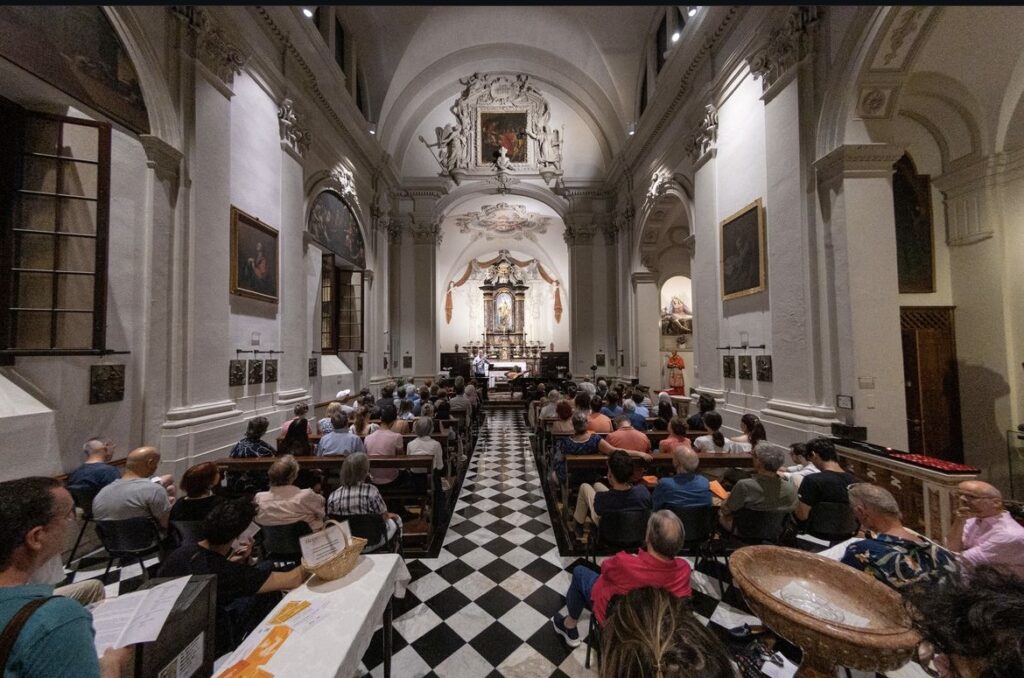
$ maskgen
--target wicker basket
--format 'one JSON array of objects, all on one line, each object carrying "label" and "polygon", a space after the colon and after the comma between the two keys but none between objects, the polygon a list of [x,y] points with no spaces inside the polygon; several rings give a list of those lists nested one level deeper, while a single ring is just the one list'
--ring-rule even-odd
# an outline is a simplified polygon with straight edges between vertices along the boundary
[{"label": "wicker basket", "polygon": [[[303,558],[302,563],[303,567],[312,572],[319,578],[326,581],[342,578],[352,571],[358,560],[359,555],[368,542],[365,538],[352,536],[348,545],[328,560],[315,567],[310,567]],[[326,521],[330,524],[341,525],[335,521]]]}]

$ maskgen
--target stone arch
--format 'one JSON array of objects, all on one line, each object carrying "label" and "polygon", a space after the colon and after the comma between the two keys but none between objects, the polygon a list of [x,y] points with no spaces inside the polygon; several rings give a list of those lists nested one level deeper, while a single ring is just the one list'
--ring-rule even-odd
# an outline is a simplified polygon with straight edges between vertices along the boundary
[{"label": "stone arch", "polygon": [[341,183],[333,173],[326,170],[322,170],[310,176],[306,183],[304,194],[303,219],[303,231],[305,232],[314,201],[318,195],[325,191],[331,191],[338,195],[344,204],[351,210],[362,238],[366,254],[365,269],[372,271],[378,267],[378,253],[370,236],[370,231],[366,225],[366,219],[362,211],[361,201],[354,201],[349,194],[349,188]]},{"label": "stone arch", "polygon": [[[645,263],[644,246],[656,244],[657,238],[663,235],[661,228],[672,228],[661,221],[668,211],[676,217],[681,217],[689,236],[693,233],[693,190],[689,179],[682,175],[668,175],[662,182],[653,182],[637,216],[637,234],[631,254],[631,271],[639,271],[650,267],[647,263],[656,264],[656,260]],[[676,242],[680,248],[684,245]]]},{"label": "stone arch", "polygon": [[[564,223],[568,209],[568,204],[566,200],[556,195],[546,187],[526,182],[521,182],[510,186],[508,196],[520,196],[533,199],[550,207]],[[483,195],[490,195],[491,192],[483,189],[480,182],[469,182],[457,187],[450,191],[437,202],[435,210],[439,220],[443,220],[450,212],[470,199]]]}]

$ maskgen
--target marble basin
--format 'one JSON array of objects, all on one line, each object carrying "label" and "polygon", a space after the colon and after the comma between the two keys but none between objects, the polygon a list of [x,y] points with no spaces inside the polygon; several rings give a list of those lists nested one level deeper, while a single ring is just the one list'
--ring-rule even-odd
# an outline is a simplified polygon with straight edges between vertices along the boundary
[{"label": "marble basin", "polygon": [[920,637],[912,628],[898,593],[866,574],[830,559],[795,549],[775,546],[750,546],[738,550],[728,559],[735,584],[740,587],[751,610],[773,631],[802,649],[803,659],[797,676],[801,678],[835,677],[837,665],[867,671],[884,671],[898,669],[914,656]]}]

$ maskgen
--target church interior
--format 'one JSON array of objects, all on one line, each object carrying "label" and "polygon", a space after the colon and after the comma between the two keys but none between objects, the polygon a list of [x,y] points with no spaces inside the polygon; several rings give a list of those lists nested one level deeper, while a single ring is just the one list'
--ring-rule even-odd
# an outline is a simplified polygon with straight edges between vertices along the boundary
[{"label": "church interior", "polygon": [[[25,639],[0,655],[27,676],[793,676],[1024,676],[1024,276],[1017,272],[1024,241],[1024,9],[1007,6],[0,6],[0,229],[0,508],[13,519],[0,550],[0,628],[16,617],[26,591],[85,591],[95,641],[41,669]],[[173,589],[151,637],[110,631],[111,606]],[[40,619],[50,602],[13,628],[47,643]]]}]

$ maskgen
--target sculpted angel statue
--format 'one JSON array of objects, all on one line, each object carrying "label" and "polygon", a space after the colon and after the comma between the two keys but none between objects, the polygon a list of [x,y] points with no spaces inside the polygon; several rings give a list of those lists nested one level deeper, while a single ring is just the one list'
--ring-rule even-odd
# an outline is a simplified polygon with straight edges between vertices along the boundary
[{"label": "sculpted angel statue", "polygon": [[449,172],[466,166],[465,153],[466,144],[464,131],[460,125],[447,124],[443,127],[435,127],[435,133],[438,140],[434,143],[428,143],[420,137],[421,141],[429,148],[438,148],[438,155],[436,159],[444,172]]},{"label": "sculpted angel statue", "polygon": [[541,167],[552,167],[559,170],[562,158],[561,151],[562,141],[558,130],[552,130],[546,124],[535,127],[533,131],[524,129],[523,133],[537,142],[537,164]]}]

